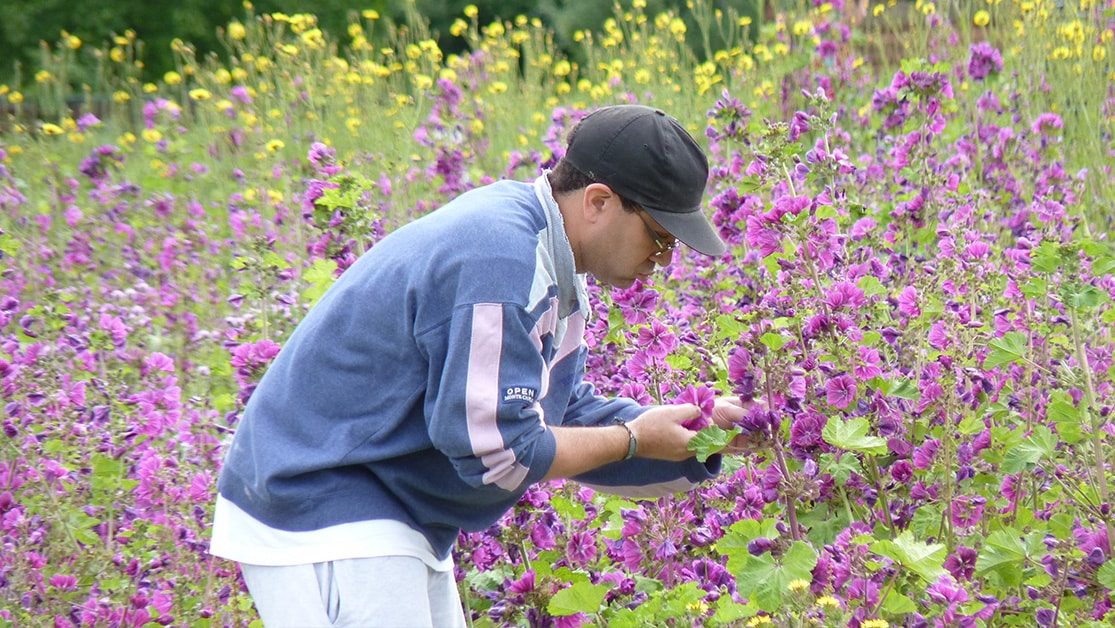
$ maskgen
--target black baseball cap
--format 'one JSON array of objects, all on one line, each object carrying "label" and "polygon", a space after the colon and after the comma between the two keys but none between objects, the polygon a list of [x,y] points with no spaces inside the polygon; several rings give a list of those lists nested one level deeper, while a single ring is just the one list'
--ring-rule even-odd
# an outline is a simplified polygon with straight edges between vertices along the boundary
[{"label": "black baseball cap", "polygon": [[678,240],[706,255],[719,256],[725,252],[726,246],[701,210],[709,169],[707,158],[695,140],[676,119],[655,108],[639,105],[618,105],[600,108],[592,112],[579,123],[571,135],[564,159],[589,178],[607,185],[623,197],[642,206],[652,218]]}]

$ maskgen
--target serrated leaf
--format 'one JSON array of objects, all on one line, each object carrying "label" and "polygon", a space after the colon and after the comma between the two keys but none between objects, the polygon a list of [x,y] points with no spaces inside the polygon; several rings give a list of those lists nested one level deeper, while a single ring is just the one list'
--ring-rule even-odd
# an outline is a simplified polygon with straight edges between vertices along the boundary
[{"label": "serrated leaf", "polygon": [[945,573],[943,566],[947,551],[944,544],[929,544],[916,540],[911,531],[906,530],[893,540],[887,540],[877,541],[871,545],[871,550],[876,553],[890,558],[905,568],[915,572],[928,582],[932,582]]},{"label": "serrated leaf", "polygon": [[309,284],[301,293],[302,298],[311,305],[315,304],[325,293],[335,280],[334,274],[337,268],[336,262],[331,259],[317,259],[303,275],[303,280]]},{"label": "serrated leaf", "polygon": [[760,341],[773,352],[777,352],[786,345],[788,341],[785,337],[778,333],[773,332],[769,332],[760,337]]},{"label": "serrated leaf", "polygon": [[676,370],[688,370],[692,365],[692,359],[686,355],[680,354],[671,354],[666,357],[666,361],[669,366]]},{"label": "serrated leaf", "polygon": [[576,521],[583,520],[586,516],[586,510],[583,504],[579,501],[573,501],[563,495],[557,494],[551,497],[550,503],[554,511],[559,517]]},{"label": "serrated leaf", "polygon": [[872,275],[864,275],[857,283],[857,285],[864,293],[867,297],[884,295],[888,292],[879,279]]},{"label": "serrated leaf", "polygon": [[1013,363],[1025,356],[1028,337],[1023,332],[1009,332],[1002,337],[995,339],[990,342],[991,351],[985,359],[983,366],[986,370],[1007,364]]},{"label": "serrated leaf", "polygon": [[1080,411],[1072,402],[1071,397],[1063,391],[1056,391],[1051,402],[1047,407],[1047,417],[1056,424],[1058,437],[1067,443],[1074,444],[1082,441],[1084,437],[1082,430]]},{"label": "serrated leaf", "polygon": [[579,613],[596,613],[610,588],[606,585],[598,585],[582,582],[562,590],[553,596],[547,606],[547,612],[554,616],[567,616]]},{"label": "serrated leaf", "polygon": [[720,452],[731,443],[733,439],[743,431],[738,427],[729,430],[725,430],[717,426],[713,425],[702,429],[688,442],[688,449],[695,453],[696,459],[703,464],[712,455]]},{"label": "serrated leaf", "polygon": [[1097,582],[1108,589],[1115,590],[1115,560],[1107,560],[1098,570],[1096,576]]},{"label": "serrated leaf", "polygon": [[812,580],[812,570],[816,566],[817,556],[813,549],[806,543],[797,540],[778,561],[769,554],[751,557],[737,577],[740,594],[753,600],[760,609],[773,613],[779,609],[790,582],[797,579]]},{"label": "serrated leaf", "polygon": [[1031,251],[1031,264],[1033,268],[1039,272],[1048,273],[1052,273],[1058,270],[1061,264],[1060,247],[1058,243],[1047,240]]},{"label": "serrated leaf", "polygon": [[1009,449],[1004,457],[1001,469],[1009,473],[1017,473],[1029,468],[1043,459],[1053,455],[1056,444],[1056,439],[1051,430],[1043,425],[1036,425],[1031,436],[1015,446]]},{"label": "serrated leaf", "polygon": [[846,421],[840,419],[836,417],[830,417],[822,430],[822,436],[825,442],[842,449],[874,455],[884,455],[887,451],[886,439],[867,435],[870,427],[868,419],[862,417]]},{"label": "serrated leaf", "polygon": [[886,598],[882,606],[882,610],[889,615],[904,615],[916,611],[917,607],[913,600],[894,589],[891,589]]},{"label": "serrated leaf", "polygon": [[1026,549],[1016,530],[1008,529],[992,532],[984,542],[978,555],[975,573],[981,576],[990,573],[995,573],[1009,586],[1016,586],[1021,583],[1026,555]]},{"label": "serrated leaf", "polygon": [[843,486],[849,479],[852,473],[863,476],[864,472],[858,458],[855,455],[844,452],[838,458],[829,453],[822,454],[821,459],[821,471],[830,474],[837,481],[838,485]]},{"label": "serrated leaf", "polygon": [[716,610],[712,618],[714,622],[721,624],[733,625],[743,619],[750,618],[758,613],[759,609],[750,601],[746,605],[733,601],[729,596],[722,596],[717,601],[715,606]]}]

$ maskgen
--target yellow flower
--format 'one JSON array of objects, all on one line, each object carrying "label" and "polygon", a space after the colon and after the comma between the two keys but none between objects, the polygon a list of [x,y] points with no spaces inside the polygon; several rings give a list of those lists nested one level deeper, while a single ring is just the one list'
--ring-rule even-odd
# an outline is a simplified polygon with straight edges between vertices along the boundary
[{"label": "yellow flower", "polygon": [[753,617],[748,621],[747,626],[751,627],[765,625],[769,625],[773,623],[769,615],[758,615]]},{"label": "yellow flower", "polygon": [[118,90],[113,93],[113,99],[115,103],[121,104],[129,101],[132,98],[128,92],[122,90]]},{"label": "yellow flower", "polygon": [[752,18],[749,16],[743,16],[738,19],[738,25],[741,27],[746,27],[752,24]]},{"label": "yellow flower", "polygon": [[988,25],[990,21],[990,14],[985,10],[978,10],[974,15],[973,20],[973,24],[978,27],[984,27]]},{"label": "yellow flower", "polygon": [[48,71],[44,69],[39,71],[35,75],[35,81],[38,83],[45,83],[50,81],[53,79],[53,75]]},{"label": "yellow flower", "polygon": [[362,123],[360,119],[355,117],[350,117],[346,119],[345,124],[346,127],[350,133],[355,133],[361,124]]},{"label": "yellow flower", "polygon": [[1092,57],[1095,62],[1100,62],[1104,60],[1106,56],[1106,49],[1100,45],[1095,45],[1092,52]]},{"label": "yellow flower", "polygon": [[456,18],[450,28],[450,34],[455,37],[460,37],[467,31],[468,25],[465,21],[459,18]]},{"label": "yellow flower", "polygon": [[150,143],[155,143],[161,140],[162,136],[161,132],[156,129],[145,129],[141,134],[144,140]]},{"label": "yellow flower", "polygon": [[889,628],[889,624],[886,620],[880,619],[869,619],[861,623],[861,628]]},{"label": "yellow flower", "polygon": [[182,77],[178,72],[174,71],[169,71],[164,74],[164,81],[169,85],[179,85],[182,81]]},{"label": "yellow flower", "polygon": [[17,105],[23,102],[24,98],[23,94],[18,91],[13,91],[8,95],[8,99],[11,104],[15,104]]},{"label": "yellow flower", "polygon": [[203,88],[196,88],[189,91],[188,94],[191,99],[197,101],[205,101],[210,99],[212,95],[209,91]]},{"label": "yellow flower", "polygon": [[792,592],[801,592],[807,590],[810,586],[810,581],[803,579],[794,579],[788,583],[787,588]]},{"label": "yellow flower", "polygon": [[873,9],[873,14],[876,18],[885,11],[885,7],[882,3],[874,5],[876,6]]},{"label": "yellow flower", "polygon": [[439,73],[439,78],[452,82],[457,81],[458,76],[455,70],[451,68],[443,68]]},{"label": "yellow flower", "polygon": [[44,123],[42,126],[42,130],[44,134],[50,136],[54,136],[61,135],[64,131],[61,127],[55,124],[51,123]]},{"label": "yellow flower", "polygon": [[669,30],[674,36],[680,39],[685,35],[687,28],[683,20],[678,17],[674,17],[669,24]]},{"label": "yellow flower", "polygon": [[553,71],[555,76],[562,77],[568,76],[571,72],[572,68],[570,63],[568,60],[562,59],[555,64]]},{"label": "yellow flower", "polygon": [[412,78],[416,89],[421,90],[426,90],[431,88],[433,84],[433,80],[430,76],[423,74],[414,74]]},{"label": "yellow flower", "polygon": [[835,609],[840,607],[839,601],[835,598],[831,596],[825,596],[820,597],[816,601],[816,605],[823,608],[828,608]]},{"label": "yellow flower", "polygon": [[641,68],[635,71],[634,78],[636,83],[641,85],[645,85],[649,83],[651,79],[650,71],[644,68]]},{"label": "yellow flower", "polygon": [[125,61],[126,57],[125,51],[121,47],[115,46],[110,50],[109,56],[111,60],[117,63],[121,63]]},{"label": "yellow flower", "polygon": [[142,88],[144,92],[149,94],[157,92],[158,88],[156,84],[149,82],[144,84]]},{"label": "yellow flower", "polygon": [[276,152],[284,147],[285,143],[281,140],[277,139],[269,140],[266,145],[266,149],[270,152]]},{"label": "yellow flower", "polygon": [[246,27],[238,21],[235,20],[230,22],[228,28],[228,35],[234,40],[242,40],[247,36]]},{"label": "yellow flower", "polygon": [[504,93],[509,89],[506,83],[502,81],[495,81],[490,83],[488,87],[489,92],[494,95]]},{"label": "yellow flower", "polygon": [[485,126],[482,120],[478,118],[476,118],[471,121],[470,126],[470,131],[475,135],[481,134],[484,130]]},{"label": "yellow flower", "polygon": [[380,14],[376,10],[366,9],[361,12],[362,17],[369,20],[376,20],[380,18]]},{"label": "yellow flower", "polygon": [[71,50],[75,50],[79,49],[82,45],[81,39],[76,36],[72,35],[68,35],[65,40],[67,45]]},{"label": "yellow flower", "polygon": [[469,18],[476,18],[478,15],[478,9],[476,5],[470,4],[465,7],[463,11],[464,15]]}]

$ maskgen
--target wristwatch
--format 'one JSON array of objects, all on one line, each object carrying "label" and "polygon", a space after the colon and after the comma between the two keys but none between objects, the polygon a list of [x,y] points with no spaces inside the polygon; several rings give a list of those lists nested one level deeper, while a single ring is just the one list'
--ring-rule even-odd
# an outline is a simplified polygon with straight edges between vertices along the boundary
[{"label": "wristwatch", "polygon": [[633,432],[626,423],[626,422],[619,418],[613,419],[613,423],[622,427],[628,432],[628,446],[626,454],[622,461],[632,460],[635,456],[637,451],[637,440]]}]

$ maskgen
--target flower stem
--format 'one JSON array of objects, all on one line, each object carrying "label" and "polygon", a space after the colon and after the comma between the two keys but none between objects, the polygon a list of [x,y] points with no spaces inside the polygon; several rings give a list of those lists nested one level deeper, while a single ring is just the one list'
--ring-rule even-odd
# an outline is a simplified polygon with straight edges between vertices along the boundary
[{"label": "flower stem", "polygon": [[1095,403],[1095,393],[1086,352],[1081,338],[1076,308],[1069,308],[1072,335],[1076,358],[1082,370],[1085,384],[1085,401],[1082,407],[1082,420],[1090,425],[1096,477],[1101,500],[1106,503],[1108,499],[1108,490],[1106,478],[1106,467],[1104,459],[1102,422],[1098,416],[1090,420]]}]

